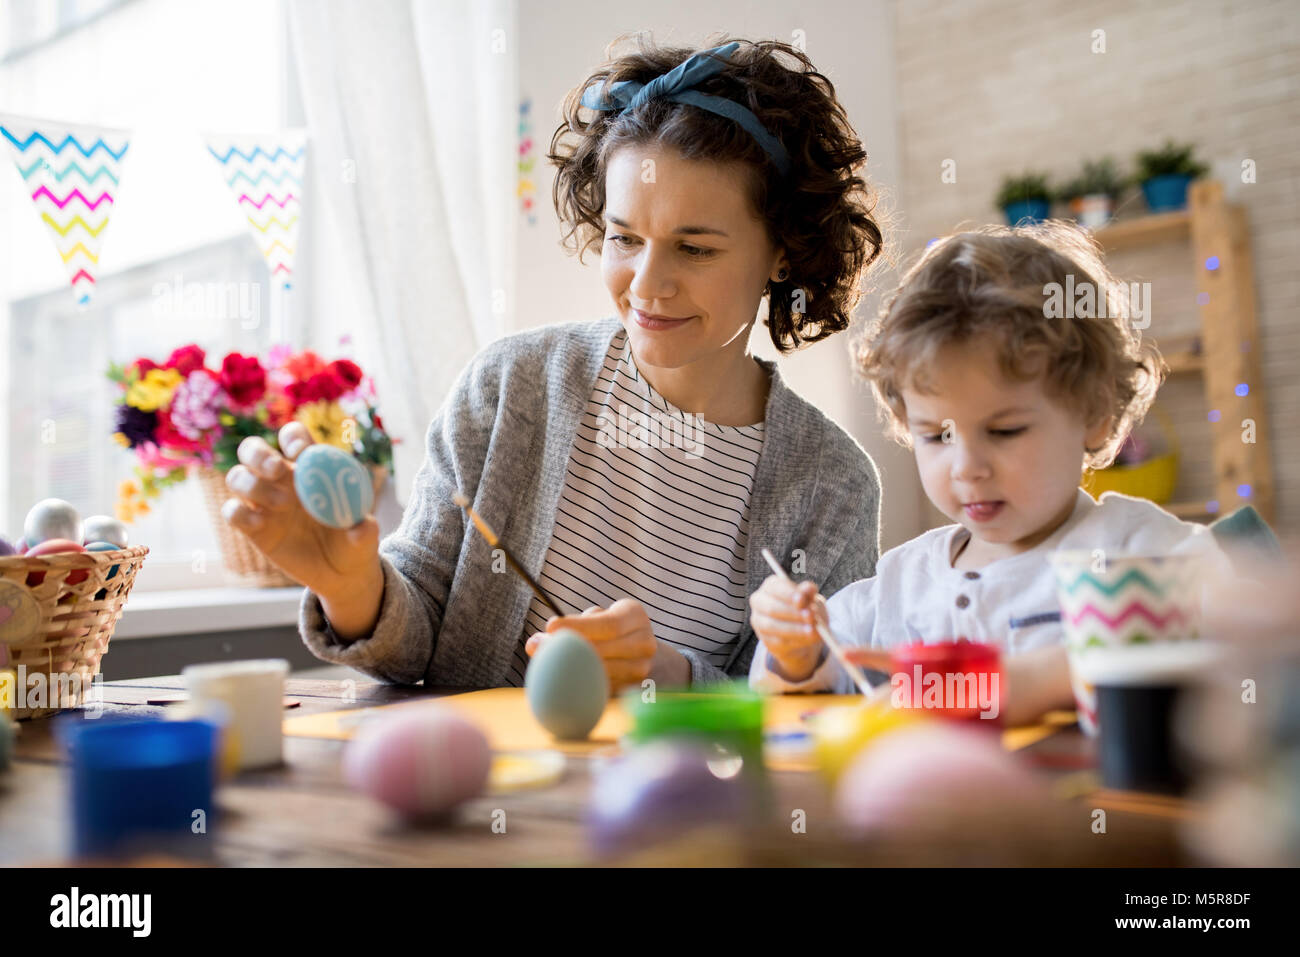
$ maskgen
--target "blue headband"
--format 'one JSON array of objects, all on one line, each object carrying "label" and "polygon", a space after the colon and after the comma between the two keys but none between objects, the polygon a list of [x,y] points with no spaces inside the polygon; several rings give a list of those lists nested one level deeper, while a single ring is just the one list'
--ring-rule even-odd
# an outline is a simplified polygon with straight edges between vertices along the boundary
[{"label": "blue headband", "polygon": [[[788,175],[791,165],[787,152],[778,139],[767,131],[748,108],[730,99],[701,93],[692,89],[702,81],[718,73],[727,65],[726,60],[741,45],[734,41],[694,55],[667,73],[661,75],[644,84],[631,80],[618,81],[609,85],[607,95],[602,97],[596,83],[585,89],[581,98],[581,104],[599,111],[615,110],[620,113],[637,107],[650,99],[661,98],[674,102],[686,103],[728,118],[740,124],[764,149],[782,175]],[[714,58],[715,53],[723,59]]]}]

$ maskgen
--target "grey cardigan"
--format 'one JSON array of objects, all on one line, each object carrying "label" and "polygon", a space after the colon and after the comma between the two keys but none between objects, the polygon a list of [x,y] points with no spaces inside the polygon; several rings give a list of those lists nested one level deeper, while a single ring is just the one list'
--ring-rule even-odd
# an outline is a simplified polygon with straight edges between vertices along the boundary
[{"label": "grey cardigan", "polygon": [[[522,634],[532,591],[510,571],[494,574],[491,549],[451,499],[460,488],[526,568],[536,573],[544,562],[574,438],[611,340],[622,326],[616,317],[597,321],[558,324],[505,337],[485,347],[466,368],[428,428],[425,456],[400,525],[378,545],[385,587],[377,623],[370,635],[347,643],[332,632],[316,593],[305,591],[298,621],[303,640],[318,658],[356,668],[383,681],[485,688],[505,685],[513,651]],[[770,572],[759,551],[766,546],[790,568],[801,569],[827,595],[856,580],[873,575],[878,555],[879,481],[875,465],[856,441],[784,384],[774,363],[759,360],[771,377],[764,441],[751,493],[747,566],[751,594]],[[757,640],[747,621],[723,670],[688,649],[677,649],[691,661],[692,685],[747,675]]]}]

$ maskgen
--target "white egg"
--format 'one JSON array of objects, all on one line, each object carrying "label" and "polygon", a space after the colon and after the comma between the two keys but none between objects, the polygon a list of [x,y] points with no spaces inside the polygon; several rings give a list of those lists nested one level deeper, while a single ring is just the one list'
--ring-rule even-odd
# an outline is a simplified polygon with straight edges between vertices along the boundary
[{"label": "white egg", "polygon": [[84,541],[83,534],[82,521],[75,507],[63,500],[55,498],[48,498],[39,502],[30,509],[24,521],[24,536],[29,546],[34,546],[51,539],[66,539],[80,544]]},{"label": "white egg", "polygon": [[121,548],[128,548],[129,536],[127,526],[119,520],[111,516],[103,515],[96,515],[85,519],[83,526],[84,539],[81,544],[88,544],[92,542],[108,542],[116,545]]}]

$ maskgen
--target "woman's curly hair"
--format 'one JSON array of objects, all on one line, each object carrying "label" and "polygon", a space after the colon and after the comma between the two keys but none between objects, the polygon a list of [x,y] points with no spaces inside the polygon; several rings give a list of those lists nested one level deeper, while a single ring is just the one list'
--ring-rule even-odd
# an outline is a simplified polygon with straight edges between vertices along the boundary
[{"label": "woman's curly hair", "polygon": [[[884,246],[881,229],[873,215],[878,197],[858,173],[868,157],[829,81],[802,51],[781,41],[741,41],[725,69],[699,84],[699,91],[744,103],[784,146],[793,164],[789,177],[784,180],[760,145],[735,121],[690,105],[653,98],[632,111],[594,111],[579,104],[587,86],[629,80],[646,83],[700,52],[690,48],[658,46],[639,35],[637,52],[614,56],[622,36],[608,47],[605,62],[564,98],[563,119],[553,135],[547,158],[559,169],[553,183],[553,201],[564,231],[563,244],[579,255],[604,240],[605,172],[615,150],[632,145],[673,147],[684,159],[720,163],[736,161],[750,168],[750,197],[775,246],[784,248],[791,267],[786,281],[767,283],[769,335],[779,351],[788,352],[848,328],[852,312],[862,296],[861,280]],[[584,121],[579,111],[595,114]]]},{"label": "woman's curly hair", "polygon": [[[1047,393],[1091,424],[1110,418],[1110,432],[1100,447],[1086,450],[1085,463],[1094,469],[1110,464],[1121,443],[1146,414],[1168,369],[1158,353],[1135,329],[1128,286],[1116,279],[1106,267],[1096,240],[1075,224],[1051,220],[1023,227],[988,226],[944,236],[925,249],[855,345],[856,368],[870,381],[892,436],[906,447],[911,445],[902,389],[930,390],[929,369],[941,348],[991,344],[1004,377],[1025,382],[1042,376]],[[1090,285],[1094,308],[1077,310],[1056,297],[1065,289],[1083,290]]]}]

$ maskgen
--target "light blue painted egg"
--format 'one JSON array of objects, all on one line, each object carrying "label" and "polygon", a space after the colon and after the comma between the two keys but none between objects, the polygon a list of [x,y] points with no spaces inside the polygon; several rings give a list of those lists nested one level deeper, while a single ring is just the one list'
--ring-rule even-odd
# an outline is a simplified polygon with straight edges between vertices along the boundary
[{"label": "light blue painted egg", "polygon": [[[118,550],[119,546],[113,542],[101,541],[93,541],[85,546],[88,552],[92,552]],[[114,564],[106,577],[111,578],[115,576],[118,570],[119,565]]]},{"label": "light blue painted egg", "polygon": [[584,740],[600,720],[609,696],[608,677],[601,657],[589,641],[573,630],[560,630],[546,637],[528,665],[525,677],[526,697],[535,719],[560,740]]},{"label": "light blue painted egg", "polygon": [[321,444],[312,444],[297,457],[294,463],[294,487],[303,507],[317,522],[334,528],[347,529],[362,521],[373,507],[373,483],[370,473],[354,456],[335,447]]}]

